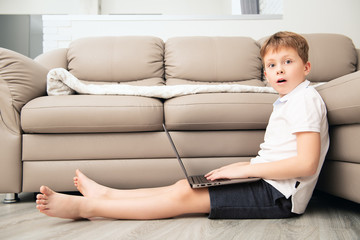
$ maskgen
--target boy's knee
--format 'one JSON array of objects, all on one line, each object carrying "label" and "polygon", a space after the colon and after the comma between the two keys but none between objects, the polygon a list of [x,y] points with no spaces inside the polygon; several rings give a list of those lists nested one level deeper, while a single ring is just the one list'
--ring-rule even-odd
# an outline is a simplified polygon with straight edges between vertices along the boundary
[{"label": "boy's knee", "polygon": [[182,179],[178,181],[177,181],[174,186],[175,186],[175,189],[181,191],[188,191],[192,189],[189,184],[187,180],[186,179]]},{"label": "boy's knee", "polygon": [[182,180],[178,180],[175,184],[177,186],[179,186],[186,185],[190,187],[188,181],[185,179],[180,179]]},{"label": "boy's knee", "polygon": [[178,209],[183,209],[181,214],[188,213],[208,213],[210,210],[210,203],[209,194],[204,194],[209,191],[206,189],[208,188],[196,189],[191,188],[187,180],[185,179],[179,181],[173,185],[174,187],[169,200],[174,204],[178,204]]},{"label": "boy's knee", "polygon": [[174,195],[173,193],[174,198],[180,198],[180,200],[183,200],[188,198],[190,194],[192,194],[193,189],[190,186],[187,180],[185,179],[181,179],[183,180],[180,180],[174,184]]}]

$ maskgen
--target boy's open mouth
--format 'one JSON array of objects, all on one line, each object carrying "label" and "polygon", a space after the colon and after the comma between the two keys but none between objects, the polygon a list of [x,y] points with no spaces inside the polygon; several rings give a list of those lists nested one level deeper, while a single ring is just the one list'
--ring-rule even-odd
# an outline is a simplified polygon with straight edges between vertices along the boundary
[{"label": "boy's open mouth", "polygon": [[277,83],[283,83],[287,81],[286,79],[279,79],[278,78]]}]

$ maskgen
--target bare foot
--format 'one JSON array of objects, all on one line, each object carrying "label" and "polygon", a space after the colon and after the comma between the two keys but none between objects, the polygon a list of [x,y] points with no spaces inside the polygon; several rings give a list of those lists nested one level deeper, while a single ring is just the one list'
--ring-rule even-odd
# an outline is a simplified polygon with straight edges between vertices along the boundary
[{"label": "bare foot", "polygon": [[76,172],[76,176],[74,178],[74,184],[82,195],[89,198],[106,198],[107,196],[107,192],[108,188],[99,184],[94,181],[90,179],[79,170],[77,168]]},{"label": "bare foot", "polygon": [[67,195],[58,193],[43,185],[40,189],[41,194],[37,194],[37,202],[36,200],[37,205],[36,207],[40,212],[52,217],[56,217],[70,219],[75,219],[88,218],[91,216],[87,216],[83,210],[86,199],[83,197]]}]

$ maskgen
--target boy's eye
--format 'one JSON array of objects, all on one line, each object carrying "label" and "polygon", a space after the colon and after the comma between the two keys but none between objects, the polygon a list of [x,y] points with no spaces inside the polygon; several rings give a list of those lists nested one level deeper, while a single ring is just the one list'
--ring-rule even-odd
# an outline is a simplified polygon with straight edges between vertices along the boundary
[{"label": "boy's eye", "polygon": [[289,64],[292,63],[292,60],[287,60],[286,59],[285,64]]},{"label": "boy's eye", "polygon": [[275,67],[275,64],[268,64],[268,68],[271,68]]}]

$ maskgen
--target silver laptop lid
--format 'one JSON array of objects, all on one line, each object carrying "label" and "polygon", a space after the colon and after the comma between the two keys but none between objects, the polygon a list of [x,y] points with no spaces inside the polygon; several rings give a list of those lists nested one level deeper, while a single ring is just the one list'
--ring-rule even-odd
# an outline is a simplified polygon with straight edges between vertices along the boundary
[{"label": "silver laptop lid", "polygon": [[188,175],[184,165],[176,148],[171,136],[170,135],[167,129],[166,128],[165,124],[163,122],[163,128],[168,138],[175,153],[181,167],[187,179],[188,177]]}]

